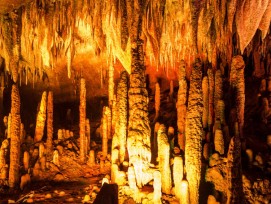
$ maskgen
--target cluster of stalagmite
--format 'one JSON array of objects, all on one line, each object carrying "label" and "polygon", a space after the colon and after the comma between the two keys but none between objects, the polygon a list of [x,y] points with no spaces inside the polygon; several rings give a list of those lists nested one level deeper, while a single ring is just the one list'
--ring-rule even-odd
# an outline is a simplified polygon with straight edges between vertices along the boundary
[{"label": "cluster of stalagmite", "polygon": [[172,185],[171,176],[170,163],[169,165],[170,159],[170,147],[168,142],[168,138],[166,134],[166,129],[164,125],[160,125],[158,132],[157,140],[158,142],[158,151],[159,165],[159,169],[161,173],[162,183],[162,192],[168,194],[172,193],[171,192]]},{"label": "cluster of stalagmite", "polygon": [[53,152],[53,92],[51,91],[48,92],[47,105],[47,135],[46,146],[47,154],[52,154]]},{"label": "cluster of stalagmite", "polygon": [[239,55],[232,58],[231,68],[230,75],[230,85],[234,95],[235,92],[236,96],[236,102],[237,120],[239,125],[240,137],[243,138],[244,117],[245,103],[245,89],[244,72],[245,64],[242,56]]},{"label": "cluster of stalagmite", "polygon": [[190,84],[189,94],[187,111],[185,127],[186,142],[185,145],[185,162],[187,175],[187,179],[189,184],[190,199],[191,203],[199,203],[199,187],[201,176],[201,165],[202,137],[203,133],[202,122],[203,104],[202,99],[202,82],[201,84],[202,76],[202,71],[201,62],[197,59],[194,64],[191,75]]},{"label": "cluster of stalagmite", "polygon": [[177,111],[177,116],[178,136],[178,143],[181,149],[184,150],[185,141],[184,137],[185,127],[186,111],[187,107],[186,108],[187,95],[187,91],[186,72],[186,66],[184,61],[181,61],[180,66],[179,64],[178,75],[179,87],[177,101],[176,105]]},{"label": "cluster of stalagmite", "polygon": [[42,95],[41,101],[39,106],[39,110],[37,114],[36,125],[34,141],[36,142],[40,142],[41,141],[43,137],[45,124],[46,120],[46,116],[47,100],[47,93],[45,90]]},{"label": "cluster of stalagmite", "polygon": [[80,160],[81,162],[85,162],[86,160],[86,156],[87,152],[86,151],[86,144],[85,146],[86,140],[86,127],[85,129],[86,123],[86,83],[84,78],[81,78],[80,81],[80,98],[79,115],[79,126],[80,144]]},{"label": "cluster of stalagmite", "polygon": [[9,178],[9,187],[13,188],[17,185],[19,184],[20,174],[20,149],[21,151],[20,144],[20,126],[21,122],[20,113],[20,99],[19,90],[17,85],[13,85],[12,87],[11,100],[11,119],[12,117],[11,126],[11,134],[10,139],[11,137],[10,144],[10,157]]}]

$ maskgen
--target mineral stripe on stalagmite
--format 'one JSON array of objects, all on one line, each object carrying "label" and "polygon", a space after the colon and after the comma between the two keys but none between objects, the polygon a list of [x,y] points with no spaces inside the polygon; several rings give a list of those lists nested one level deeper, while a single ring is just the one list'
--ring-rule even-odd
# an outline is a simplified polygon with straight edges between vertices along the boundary
[{"label": "mineral stripe on stalagmite", "polygon": [[20,125],[21,121],[20,114],[20,99],[19,90],[17,85],[13,85],[12,87],[11,98],[11,115],[12,119],[11,124],[11,131],[10,152],[10,159],[9,180],[9,187],[14,188],[19,182],[20,177],[19,173],[20,167]]},{"label": "mineral stripe on stalagmite", "polygon": [[85,131],[86,111],[86,83],[84,78],[81,78],[80,81],[80,98],[79,115],[79,120],[80,142],[80,161],[85,163],[86,159],[85,141],[86,142],[85,136],[86,138]]},{"label": "mineral stripe on stalagmite", "polygon": [[190,200],[191,204],[199,204],[199,188],[201,177],[201,169],[202,135],[203,135],[202,122],[203,105],[202,96],[202,70],[201,63],[198,58],[193,66],[190,84],[187,113],[186,117],[185,132],[186,139],[185,150],[185,162],[187,175],[187,179],[189,184]]}]

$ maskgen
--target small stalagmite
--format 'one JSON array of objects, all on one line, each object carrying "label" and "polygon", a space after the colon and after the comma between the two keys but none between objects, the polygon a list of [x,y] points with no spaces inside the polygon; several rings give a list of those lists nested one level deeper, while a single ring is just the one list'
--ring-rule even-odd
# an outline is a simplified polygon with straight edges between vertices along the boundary
[{"label": "small stalagmite", "polygon": [[86,118],[86,83],[84,78],[81,78],[80,81],[80,98],[79,115],[79,124],[80,146],[80,160],[83,164],[86,160],[86,148],[85,150],[86,144],[85,146],[86,138],[85,128]]},{"label": "small stalagmite", "polygon": [[189,188],[190,184],[189,186],[188,181],[184,180],[183,179],[181,183],[180,194],[180,198],[179,200],[181,204],[194,204],[193,200],[195,200],[190,196],[192,195],[188,192],[191,192]]},{"label": "small stalagmite", "polygon": [[104,112],[102,120],[102,149],[103,157],[106,157],[108,152],[108,123],[107,119],[108,119],[105,113],[105,111],[107,108],[108,107],[104,107],[104,111],[102,112]]},{"label": "small stalagmite", "polygon": [[28,174],[25,174],[21,176],[20,189],[23,190],[25,186],[29,184],[31,180],[30,177],[31,176],[27,173]]},{"label": "small stalagmite", "polygon": [[208,124],[209,130],[212,128],[214,116],[214,86],[215,86],[213,70],[210,67],[207,72],[208,74],[208,91],[209,95],[208,100],[209,105],[208,112]]},{"label": "small stalagmite", "polygon": [[191,203],[195,204],[199,202],[199,188],[201,176],[201,167],[202,145],[202,137],[203,133],[202,122],[203,104],[202,99],[202,92],[201,88],[202,84],[201,82],[202,76],[202,69],[201,62],[197,59],[193,66],[191,77],[187,111],[185,129],[186,140],[185,147],[185,162],[187,175],[187,179],[189,184],[190,198]]},{"label": "small stalagmite", "polygon": [[41,102],[40,101],[39,111],[37,115],[36,124],[35,135],[34,140],[35,142],[39,142],[41,141],[43,137],[45,124],[46,118],[47,95],[47,93],[45,90],[42,95]]},{"label": "small stalagmite", "polygon": [[153,184],[154,191],[153,194],[153,199],[154,203],[155,203],[159,204],[163,202],[161,202],[162,192],[161,194],[162,190],[161,192],[162,188],[162,184],[161,179],[162,181],[161,174],[159,171],[154,171],[153,176],[154,179]]},{"label": "small stalagmite", "polygon": [[155,116],[154,121],[156,121],[158,119],[160,110],[160,96],[161,98],[160,93],[160,86],[158,82],[155,84]]},{"label": "small stalagmite", "polygon": [[232,90],[236,91],[236,101],[237,117],[239,128],[241,138],[243,138],[244,117],[245,103],[245,85],[244,72],[245,64],[242,56],[239,55],[232,58],[231,68],[230,75],[230,83]]},{"label": "small stalagmite", "polygon": [[47,109],[47,135],[46,146],[46,150],[48,154],[52,154],[53,150],[53,92],[51,91],[48,92]]},{"label": "small stalagmite", "polygon": [[214,141],[215,151],[216,151],[221,155],[225,154],[224,153],[224,141],[223,134],[222,130],[217,129],[215,132]]},{"label": "small stalagmite", "polygon": [[216,120],[220,120],[221,124],[224,125],[225,125],[225,104],[223,100],[218,100],[216,106],[216,111],[215,116]]},{"label": "small stalagmite", "polygon": [[205,76],[202,81],[202,85],[203,101],[203,113],[202,118],[203,128],[207,128],[208,122],[209,105],[209,91],[208,86],[209,88],[208,82],[208,78],[209,77]]},{"label": "small stalagmite", "polygon": [[91,137],[90,133],[91,135],[90,130],[90,123],[89,119],[86,119],[86,141],[87,139],[86,145],[86,147],[87,153],[90,149]]},{"label": "small stalagmite", "polygon": [[185,125],[185,121],[187,106],[186,108],[187,94],[187,90],[186,71],[186,65],[184,61],[181,61],[180,64],[178,71],[179,88],[178,93],[177,101],[176,105],[177,111],[177,116],[178,136],[178,143],[181,149],[184,150],[184,146],[185,142],[184,137]]},{"label": "small stalagmite", "polygon": [[158,146],[158,151],[159,165],[159,169],[161,173],[162,181],[162,192],[168,194],[170,194],[172,186],[171,176],[170,163],[169,165],[170,157],[170,147],[168,141],[168,139],[166,133],[166,129],[164,125],[160,125],[158,132],[158,138],[157,136]]},{"label": "small stalagmite", "polygon": [[95,165],[95,151],[94,150],[90,150],[89,155],[88,161],[88,165],[91,166]]},{"label": "small stalagmite", "polygon": [[20,139],[21,145],[23,143],[25,139],[25,134],[24,125],[22,122],[20,125]]},{"label": "small stalagmite", "polygon": [[11,137],[10,146],[10,158],[9,179],[9,187],[13,188],[18,184],[19,184],[20,177],[19,173],[20,167],[20,126],[21,122],[20,115],[20,99],[19,90],[17,85],[13,85],[12,87],[11,98],[11,115],[12,119],[11,124],[11,132],[10,139]]},{"label": "small stalagmite", "polygon": [[45,147],[43,143],[40,143],[39,146],[39,158],[42,158],[44,156],[45,152]]},{"label": "small stalagmite", "polygon": [[59,159],[59,154],[58,150],[54,150],[53,155],[53,162],[56,166],[60,166]]},{"label": "small stalagmite", "polygon": [[6,162],[6,158],[8,150],[9,143],[8,139],[6,139],[2,142],[0,150],[0,172],[1,170],[4,166],[5,166],[7,161]]},{"label": "small stalagmite", "polygon": [[28,171],[29,167],[30,156],[28,151],[24,151],[23,160],[23,164],[25,172],[26,171]]},{"label": "small stalagmite", "polygon": [[181,190],[184,170],[183,160],[182,157],[176,156],[178,157],[174,157],[173,172],[173,177],[175,189],[175,194],[176,198],[180,200],[181,198],[181,192],[182,194]]}]

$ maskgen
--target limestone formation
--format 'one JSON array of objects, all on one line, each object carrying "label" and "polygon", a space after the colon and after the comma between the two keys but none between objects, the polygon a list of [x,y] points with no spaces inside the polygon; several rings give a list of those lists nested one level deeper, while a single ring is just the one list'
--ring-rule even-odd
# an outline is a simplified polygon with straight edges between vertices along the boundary
[{"label": "limestone formation", "polygon": [[110,109],[108,107],[104,107],[104,111],[102,112],[104,112],[102,120],[102,149],[103,157],[106,157],[108,152],[108,118],[106,114],[106,109]]},{"label": "limestone formation", "polygon": [[86,145],[86,151],[89,152],[90,148],[91,138],[90,127],[90,123],[89,119],[86,119],[86,142],[87,140]]},{"label": "limestone formation", "polygon": [[186,70],[186,65],[184,61],[181,61],[178,71],[179,88],[178,93],[177,101],[176,105],[177,111],[177,116],[178,136],[178,143],[181,149],[184,150],[184,143],[185,143],[184,139],[185,125],[186,115],[187,107],[186,109],[187,93],[187,88],[186,75],[185,68]]},{"label": "limestone formation", "polygon": [[203,102],[203,113],[202,118],[203,128],[207,128],[208,122],[209,105],[209,91],[208,78],[206,75],[204,78],[203,76],[202,85]]},{"label": "limestone formation", "polygon": [[96,165],[95,164],[95,151],[94,150],[90,150],[89,154],[88,163],[86,163],[90,166]]},{"label": "limestone formation", "polygon": [[215,74],[215,78],[214,95],[214,104],[215,114],[215,118],[217,118],[216,114],[220,112],[217,110],[218,106],[217,105],[219,100],[222,100],[223,96],[223,80],[221,70],[219,69],[220,70],[216,70]]},{"label": "limestone formation", "polygon": [[48,92],[47,107],[47,135],[46,146],[46,150],[48,154],[52,154],[53,152],[53,92],[51,91]]},{"label": "limestone formation", "polygon": [[239,125],[239,129],[241,138],[243,138],[244,115],[245,105],[245,87],[244,72],[245,64],[242,56],[239,55],[232,58],[231,68],[230,77],[230,84],[232,89],[236,95],[236,104],[237,116],[237,120]]},{"label": "limestone formation", "polygon": [[223,100],[218,100],[216,106],[216,111],[215,116],[216,120],[219,120],[223,126],[224,124],[225,126],[225,104]]},{"label": "limestone formation", "polygon": [[160,110],[160,102],[161,104],[160,100],[160,96],[161,98],[160,93],[160,86],[158,82],[156,82],[155,87],[155,117],[154,121],[156,121],[158,119]]},{"label": "limestone formation", "polygon": [[154,171],[153,176],[154,180],[153,183],[154,192],[153,193],[153,199],[154,203],[156,203],[160,204],[161,202],[162,192],[161,194],[162,188],[162,177],[160,172],[158,171]]},{"label": "limestone formation", "polygon": [[173,172],[173,178],[174,182],[175,194],[176,198],[180,200],[181,198],[182,192],[181,190],[183,177],[184,171],[184,166],[182,157],[181,157],[177,156],[179,157],[174,157]]},{"label": "limestone formation", "polygon": [[191,193],[188,181],[184,180],[183,179],[181,183],[180,194],[180,200],[179,198],[180,203],[185,204],[190,204],[190,203],[192,204],[194,199],[191,197]]},{"label": "limestone formation", "polygon": [[10,138],[11,136],[11,125],[12,119],[11,118],[12,116],[10,112],[8,118],[8,123],[7,134],[7,138]]},{"label": "limestone formation", "polygon": [[45,123],[46,119],[46,115],[47,97],[47,93],[45,90],[42,95],[41,101],[39,106],[39,110],[37,114],[36,125],[34,141],[36,142],[40,142],[43,138]]},{"label": "limestone formation", "polygon": [[80,81],[80,98],[79,115],[79,124],[80,146],[80,160],[83,164],[86,160],[86,152],[87,154],[85,147],[87,146],[85,145],[86,139],[85,127],[86,121],[85,123],[86,119],[86,83],[84,78],[81,78]]},{"label": "limestone formation", "polygon": [[54,150],[53,155],[53,162],[56,166],[60,166],[59,159],[59,154],[58,150]]},{"label": "limestone formation", "polygon": [[43,157],[45,153],[45,147],[43,143],[40,143],[39,146],[39,158]]},{"label": "limestone formation", "polygon": [[158,132],[157,140],[158,142],[158,151],[159,165],[159,169],[161,173],[162,183],[162,192],[168,194],[170,194],[172,186],[171,176],[170,163],[169,165],[170,155],[170,147],[168,141],[168,139],[166,133],[166,129],[164,125],[160,125]]},{"label": "limestone formation", "polygon": [[23,190],[26,185],[30,183],[31,179],[30,180],[30,176],[27,172],[27,174],[25,174],[21,176],[20,189]]},{"label": "limestone formation", "polygon": [[187,180],[189,184],[190,199],[191,203],[199,203],[199,187],[201,176],[201,172],[202,138],[203,131],[202,126],[202,118],[203,108],[201,83],[202,75],[202,71],[201,62],[197,59],[194,65],[191,76],[187,111],[185,129],[186,140],[185,147],[185,161],[187,176]]},{"label": "limestone formation", "polygon": [[28,171],[29,167],[30,167],[29,164],[30,160],[30,156],[28,151],[25,151],[23,157],[23,162],[24,170],[27,171]]},{"label": "limestone formation", "polygon": [[169,96],[170,102],[173,102],[174,86],[174,84],[173,80],[170,80],[170,89]]},{"label": "limestone formation", "polygon": [[20,99],[19,90],[17,85],[13,85],[12,87],[11,98],[11,119],[12,117],[11,126],[11,132],[10,139],[11,137],[10,144],[10,158],[9,179],[9,187],[13,188],[17,185],[19,184],[20,176],[19,172],[20,168],[20,126],[21,122],[20,115]]},{"label": "limestone formation", "polygon": [[114,97],[114,67],[112,63],[113,63],[111,58],[110,60],[110,64],[108,70],[108,103],[110,108],[112,108]]},{"label": "limestone formation", "polygon": [[215,150],[216,151],[220,154],[223,155],[224,153],[224,141],[223,134],[222,130],[217,129],[215,132],[214,138],[214,142]]},{"label": "limestone formation", "polygon": [[210,130],[213,124],[214,114],[214,86],[215,86],[213,70],[210,67],[207,72],[208,74],[208,91],[209,95],[208,100],[209,105],[208,112],[208,124],[209,130]]},{"label": "limestone formation", "polygon": [[20,140],[21,144],[24,142],[25,138],[25,132],[24,125],[22,122],[20,125]]}]

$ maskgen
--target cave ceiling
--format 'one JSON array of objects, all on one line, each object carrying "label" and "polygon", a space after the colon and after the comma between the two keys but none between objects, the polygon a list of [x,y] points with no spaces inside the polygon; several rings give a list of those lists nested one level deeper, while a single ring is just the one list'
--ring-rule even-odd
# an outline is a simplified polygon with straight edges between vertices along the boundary
[{"label": "cave ceiling", "polygon": [[116,77],[122,69],[126,69],[129,74],[131,63],[131,50],[133,46],[130,41],[132,22],[137,7],[142,7],[142,29],[139,36],[144,42],[145,61],[147,72],[153,75],[162,75],[173,80],[176,75],[175,71],[182,59],[187,63],[187,74],[188,80],[191,72],[190,66],[196,58],[200,57],[203,62],[214,69],[228,66],[233,56],[239,54],[250,56],[257,55],[266,66],[270,66],[270,37],[271,0],[207,0],[203,1],[197,0],[190,1],[184,0],[125,0],[121,1],[113,0],[37,0],[31,1],[25,0],[19,1],[1,0],[0,5],[0,34],[1,78],[10,76],[14,82],[29,84],[33,87],[52,88],[62,94],[67,93],[71,95],[76,91],[75,87],[77,79],[83,76],[89,83],[88,88],[93,95],[106,95],[106,82],[108,66],[114,64]]}]

